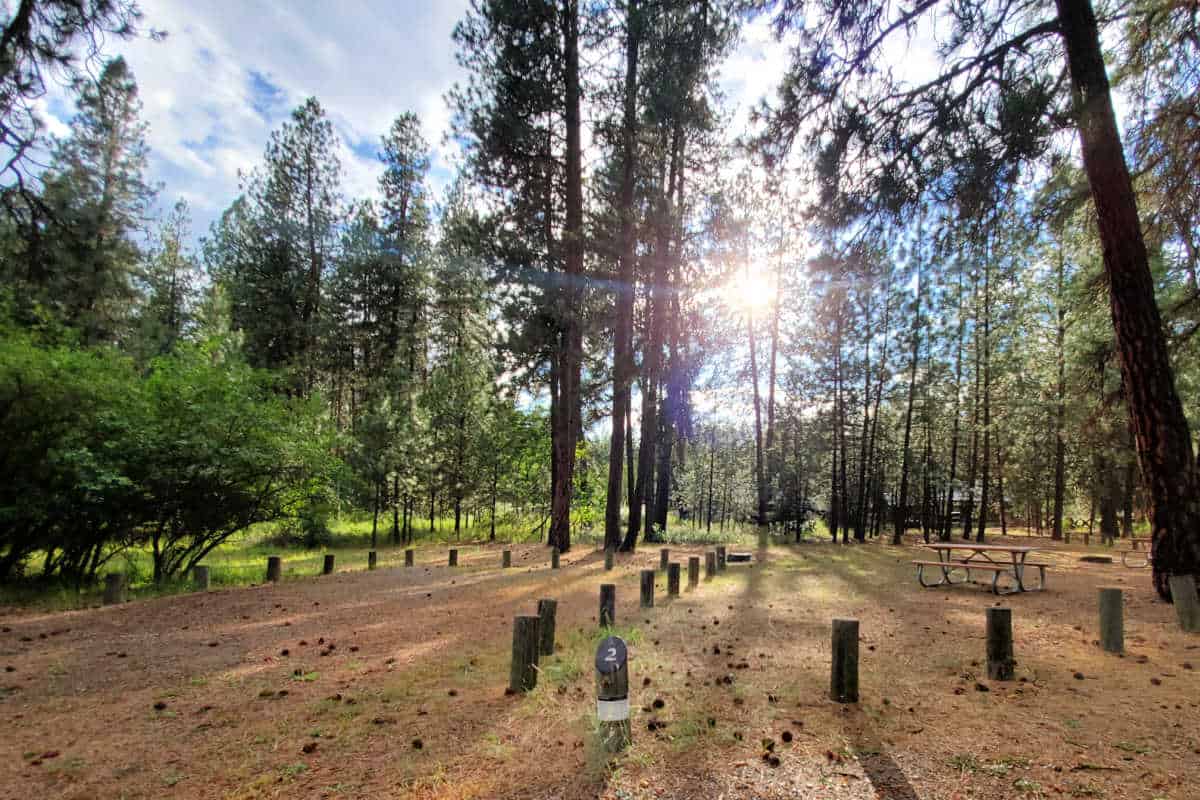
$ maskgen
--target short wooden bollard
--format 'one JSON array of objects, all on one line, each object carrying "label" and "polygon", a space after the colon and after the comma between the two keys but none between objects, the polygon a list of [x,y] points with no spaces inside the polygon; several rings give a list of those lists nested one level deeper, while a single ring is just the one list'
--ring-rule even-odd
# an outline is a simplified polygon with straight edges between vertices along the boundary
[{"label": "short wooden bollard", "polygon": [[832,651],[830,696],[833,701],[843,703],[857,703],[859,699],[858,665],[859,661],[859,621],[851,619],[834,619],[832,626]]},{"label": "short wooden bollard", "polygon": [[642,570],[640,574],[640,608],[650,608],[654,607],[654,592],[655,570]]},{"label": "short wooden bollard", "polygon": [[192,569],[193,581],[195,588],[199,591],[208,591],[210,587],[210,570],[208,566],[198,565]]},{"label": "short wooden bollard", "polygon": [[277,556],[269,556],[267,563],[266,581],[271,582],[278,582],[281,578],[282,566],[281,557]]},{"label": "short wooden bollard", "polygon": [[560,569],[560,556],[561,554],[559,549],[556,547],[551,550],[551,569]]},{"label": "short wooden bollard", "polygon": [[986,634],[987,666],[989,679],[1003,681],[1012,680],[1015,672],[1015,662],[1013,654],[1012,620],[1011,609],[993,607],[986,610]]},{"label": "short wooden bollard", "polygon": [[328,575],[334,573],[335,557],[333,554],[327,554],[324,556],[322,572],[323,575]]},{"label": "short wooden bollard", "polygon": [[509,689],[514,692],[526,692],[535,688],[537,683],[540,637],[540,618],[536,616],[516,616],[514,620],[512,655]]},{"label": "short wooden bollard", "polygon": [[611,636],[604,639],[598,647],[595,660],[597,689],[597,715],[602,748],[605,752],[617,753],[629,746],[631,739],[631,726],[629,714],[627,651],[625,643],[619,637]]},{"label": "short wooden bollard", "polygon": [[512,563],[512,555],[511,550],[502,550],[502,568],[510,568]]},{"label": "short wooden bollard", "polygon": [[448,564],[450,567],[454,567],[458,566],[458,549],[450,549],[448,556]]},{"label": "short wooden bollard", "polygon": [[664,571],[668,569],[670,561],[669,558],[670,553],[669,548],[662,548],[660,551],[660,558],[659,569]]},{"label": "short wooden bollard", "polygon": [[1200,599],[1197,588],[1196,577],[1189,575],[1174,575],[1169,578],[1169,586],[1179,625],[1183,631],[1191,633],[1200,633]]},{"label": "short wooden bollard", "polygon": [[700,561],[698,556],[690,556],[688,560],[688,586],[689,590],[694,590],[698,586],[700,567]]},{"label": "short wooden bollard", "polygon": [[1099,609],[1100,643],[1102,649],[1108,652],[1119,653],[1123,652],[1123,594],[1121,588],[1111,587],[1099,588]]},{"label": "short wooden bollard", "polygon": [[373,570],[377,568],[378,559],[377,555],[377,551],[372,550],[368,552],[368,569]]},{"label": "short wooden bollard", "polygon": [[710,580],[716,575],[716,556],[715,552],[709,551],[705,553],[705,581]]},{"label": "short wooden bollard", "polygon": [[726,568],[726,549],[723,545],[716,548],[716,567],[718,572],[723,572]]},{"label": "short wooden bollard", "polygon": [[612,549],[605,550],[604,563],[604,567],[605,571],[610,571],[614,568],[615,560],[615,554]]},{"label": "short wooden bollard", "polygon": [[599,613],[598,617],[600,627],[610,627],[615,625],[615,613],[616,591],[615,584],[601,584],[599,594]]},{"label": "short wooden bollard", "polygon": [[678,596],[680,592],[680,565],[677,563],[669,563],[668,568],[668,596],[673,597]]},{"label": "short wooden bollard", "polygon": [[538,603],[539,631],[540,648],[539,655],[553,655],[555,647],[555,637],[557,601],[552,599],[540,599]]},{"label": "short wooden bollard", "polygon": [[414,567],[414,550],[410,548],[405,550],[405,567]]},{"label": "short wooden bollard", "polygon": [[126,576],[122,573],[108,573],[105,577],[105,585],[103,599],[103,605],[119,604],[124,602],[126,598],[126,589],[127,585]]}]

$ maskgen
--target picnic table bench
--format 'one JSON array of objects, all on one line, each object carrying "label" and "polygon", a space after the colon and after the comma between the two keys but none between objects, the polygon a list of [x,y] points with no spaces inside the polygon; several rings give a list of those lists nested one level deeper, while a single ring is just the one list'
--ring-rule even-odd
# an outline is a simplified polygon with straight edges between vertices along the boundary
[{"label": "picnic table bench", "polygon": [[[1044,589],[1046,564],[1027,562],[1028,555],[1040,548],[1023,546],[978,544],[963,541],[921,545],[937,553],[937,560],[913,560],[913,564],[917,566],[917,578],[920,585],[926,588],[972,582],[971,572],[983,572],[991,575],[990,587],[994,594],[1000,595]],[[927,582],[923,573],[927,567],[936,567],[940,573],[940,579],[935,582]],[[1026,569],[1036,570],[1039,576],[1037,587],[1026,585]],[[1001,585],[1001,577],[1011,578],[1011,584]],[[964,555],[955,558],[954,551],[964,551]],[[992,555],[1009,557],[1006,559],[993,559]],[[957,573],[962,573],[962,577],[956,578]]]}]

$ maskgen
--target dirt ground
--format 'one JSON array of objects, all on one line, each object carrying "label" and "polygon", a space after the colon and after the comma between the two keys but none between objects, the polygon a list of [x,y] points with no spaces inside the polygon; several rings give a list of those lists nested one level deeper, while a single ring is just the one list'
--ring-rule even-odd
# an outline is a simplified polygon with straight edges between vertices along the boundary
[{"label": "dirt ground", "polygon": [[[909,563],[918,550],[875,544],[777,546],[668,602],[662,574],[655,609],[638,610],[638,570],[658,565],[657,548],[622,557],[607,575],[599,552],[573,550],[553,572],[544,547],[516,547],[513,569],[500,569],[500,546],[462,548],[458,569],[447,568],[444,549],[419,550],[417,565],[130,603],[122,606],[52,614],[0,610],[0,798],[673,798],[884,798],[889,800],[1066,797],[1191,799],[1200,796],[1200,638],[1179,632],[1171,608],[1154,600],[1147,570],[1078,562],[1082,548],[1056,548],[1041,559],[1053,564],[1048,591],[997,598],[975,585],[922,590]],[[599,583],[617,583],[617,632],[629,642],[634,745],[611,761],[595,747],[594,654]],[[533,613],[541,596],[558,599],[558,653],[542,661],[538,689],[526,696],[506,696],[513,615]],[[861,703],[848,707],[828,701],[830,624],[835,616],[861,620]],[[1018,680],[989,682],[984,664],[984,609],[997,603],[1012,607]],[[1126,655],[1105,655],[1096,645],[1096,588],[1107,584],[1125,589]],[[678,549],[671,558],[683,562],[700,549]]]}]

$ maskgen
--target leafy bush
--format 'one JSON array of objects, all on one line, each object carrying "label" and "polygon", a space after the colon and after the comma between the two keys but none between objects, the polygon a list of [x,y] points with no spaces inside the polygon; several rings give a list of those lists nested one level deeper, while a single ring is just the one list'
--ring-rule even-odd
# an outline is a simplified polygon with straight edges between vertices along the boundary
[{"label": "leafy bush", "polygon": [[[333,455],[333,435],[318,400],[299,400],[277,392],[269,375],[222,355],[218,348],[189,345],[153,361],[148,374],[140,374],[132,361],[106,348],[83,350],[67,345],[43,345],[25,333],[9,333],[0,338],[0,424],[7,440],[0,456],[0,580],[11,580],[36,553],[42,555],[42,570],[81,582],[93,577],[106,560],[131,543],[146,543],[152,548],[155,582],[187,570],[231,535],[254,524],[293,516],[330,484],[339,466]],[[317,536],[325,524],[321,515],[309,515],[306,535]]]}]

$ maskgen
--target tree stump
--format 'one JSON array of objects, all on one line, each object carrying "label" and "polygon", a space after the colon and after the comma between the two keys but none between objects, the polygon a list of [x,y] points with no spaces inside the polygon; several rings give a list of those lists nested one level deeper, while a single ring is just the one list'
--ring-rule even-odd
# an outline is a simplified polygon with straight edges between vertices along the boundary
[{"label": "tree stump", "polygon": [[540,599],[538,603],[539,631],[540,646],[539,655],[552,655],[555,648],[556,610],[558,601],[551,599]]},{"label": "tree stump", "polygon": [[832,649],[830,697],[833,701],[841,703],[857,703],[859,699],[858,665],[859,661],[859,621],[852,619],[834,619],[832,626]]},{"label": "tree stump", "polygon": [[1100,643],[1102,649],[1108,652],[1119,653],[1123,652],[1123,596],[1122,589],[1114,587],[1099,588],[1099,609]]},{"label": "tree stump", "polygon": [[324,575],[328,575],[334,573],[335,557],[333,554],[326,554],[324,557],[322,573]]},{"label": "tree stump", "polygon": [[716,571],[716,554],[712,550],[705,553],[705,580],[707,581],[715,577]]},{"label": "tree stump", "polygon": [[560,551],[557,547],[553,547],[551,553],[551,569],[560,569]]},{"label": "tree stump", "polygon": [[125,602],[127,582],[125,574],[116,572],[105,574],[105,585],[103,599],[103,605],[119,604]]},{"label": "tree stump", "polygon": [[664,571],[668,569],[670,563],[669,558],[670,553],[669,548],[662,548],[660,551],[660,560],[659,569]]},{"label": "tree stump", "polygon": [[688,560],[688,586],[689,590],[695,590],[699,584],[700,561],[699,556],[690,556]]},{"label": "tree stump", "polygon": [[502,551],[502,568],[510,568],[512,564],[512,551],[507,549]]},{"label": "tree stump", "polygon": [[448,564],[450,567],[454,567],[458,566],[458,549],[449,549],[448,560]]},{"label": "tree stump", "polygon": [[210,570],[208,566],[198,565],[192,569],[194,587],[199,591],[208,591],[210,587]]},{"label": "tree stump", "polygon": [[726,549],[723,545],[716,548],[716,567],[718,572],[723,572],[726,568]]},{"label": "tree stump", "polygon": [[614,568],[615,560],[615,555],[614,551],[606,548],[604,558],[604,567],[605,571],[610,571]]},{"label": "tree stump", "polygon": [[540,640],[540,618],[536,616],[516,616],[514,620],[512,655],[509,688],[514,692],[526,692],[536,688],[537,681]]},{"label": "tree stump", "polygon": [[414,567],[414,551],[411,547],[405,550],[405,567]]},{"label": "tree stump", "polygon": [[372,550],[368,552],[368,569],[373,570],[377,568],[377,551]]},{"label": "tree stump", "polygon": [[669,563],[667,568],[668,572],[668,597],[675,597],[679,595],[680,591],[680,564],[676,562],[674,563]]},{"label": "tree stump", "polygon": [[619,637],[608,637],[599,644],[596,655],[597,715],[602,748],[605,752],[617,753],[629,746],[631,739],[631,725],[629,717],[627,651],[625,644]]},{"label": "tree stump", "polygon": [[1174,575],[1169,578],[1169,586],[1179,625],[1183,631],[1191,633],[1200,633],[1200,599],[1198,595],[1196,577],[1189,575]]},{"label": "tree stump", "polygon": [[616,584],[601,584],[599,595],[599,614],[598,618],[600,627],[612,627],[615,623]]},{"label": "tree stump", "polygon": [[640,608],[650,608],[654,607],[654,592],[655,570],[642,570],[640,574]]},{"label": "tree stump", "polygon": [[1012,619],[1011,608],[990,607],[986,612],[987,667],[989,679],[1003,681],[1013,680],[1015,671],[1015,662],[1013,654]]},{"label": "tree stump", "polygon": [[278,582],[281,578],[282,566],[281,557],[277,556],[269,556],[267,563],[266,581],[271,582]]}]

